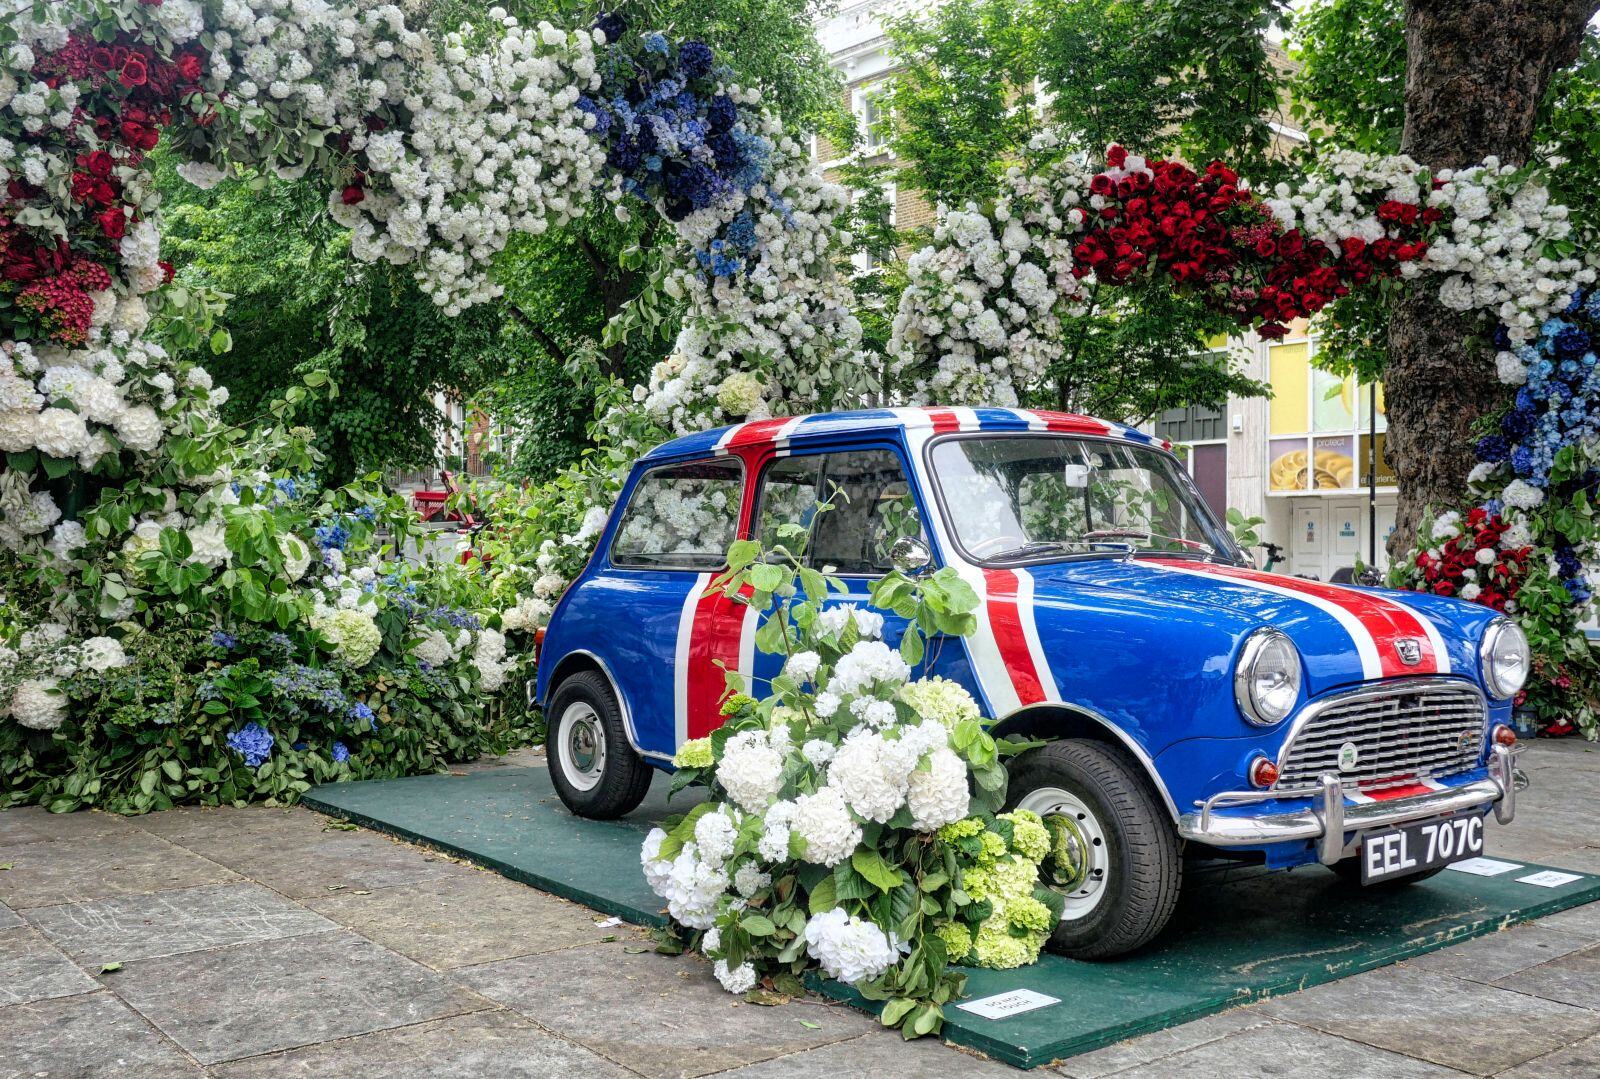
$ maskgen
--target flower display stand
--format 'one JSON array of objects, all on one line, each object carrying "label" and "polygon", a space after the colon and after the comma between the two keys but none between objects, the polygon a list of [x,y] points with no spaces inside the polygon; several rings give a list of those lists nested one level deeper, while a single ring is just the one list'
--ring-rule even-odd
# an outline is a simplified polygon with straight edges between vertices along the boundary
[{"label": "flower display stand", "polygon": [[[1153,945],[1131,957],[1103,963],[1084,963],[1048,955],[1038,964],[1009,971],[970,970],[965,1003],[1028,989],[1058,1002],[993,1018],[947,1006],[943,1037],[1018,1067],[1033,1067],[1235,1007],[1374,969],[1600,898],[1600,877],[1589,875],[1551,889],[1517,881],[1544,867],[1532,866],[1490,878],[1452,871],[1398,892],[1372,893],[1351,889],[1317,866],[1267,878],[1251,867],[1195,874],[1168,929]],[[611,823],[578,819],[561,807],[543,767],[529,767],[329,785],[308,792],[306,806],[462,857],[515,879],[636,924],[659,927],[666,920],[640,869],[639,846],[652,823],[668,813],[663,782],[631,817]],[[818,991],[869,1008],[844,985],[818,981]],[[674,812],[694,803],[693,793],[673,799]]]}]

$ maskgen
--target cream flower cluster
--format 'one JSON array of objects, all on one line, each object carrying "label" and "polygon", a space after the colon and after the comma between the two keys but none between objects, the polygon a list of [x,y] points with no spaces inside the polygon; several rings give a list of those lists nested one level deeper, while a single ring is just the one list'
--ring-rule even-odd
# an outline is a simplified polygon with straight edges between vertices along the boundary
[{"label": "cream flower cluster", "polygon": [[63,681],[76,676],[95,679],[128,665],[130,660],[121,641],[111,636],[76,637],[64,622],[44,622],[22,634],[15,650],[0,644],[0,714],[8,715],[20,725],[33,730],[55,730],[68,716],[68,699]]},{"label": "cream flower cluster", "polygon": [[[1067,158],[1031,168],[1012,166],[1002,179],[993,210],[986,213],[974,204],[940,210],[932,243],[907,260],[908,283],[893,321],[890,352],[902,391],[915,400],[1008,406],[1039,385],[1050,365],[1062,355],[1061,317],[1074,309],[1082,287],[1072,273],[1072,245],[1085,220],[1090,171]],[[1034,149],[1048,151],[1052,144],[1041,140]]]},{"label": "cream flower cluster", "polygon": [[[821,178],[798,143],[782,132],[775,118],[763,117],[760,133],[774,145],[770,176],[749,195],[737,194],[680,222],[680,266],[667,278],[667,293],[687,302],[687,311],[672,353],[652,370],[647,384],[635,389],[635,398],[662,427],[681,433],[742,419],[801,412],[855,400],[877,388],[861,348],[862,326],[851,310],[852,297],[832,260],[851,240],[839,223],[849,206],[846,190]],[[692,254],[747,209],[753,215],[758,251],[742,273],[721,277],[701,272]]]}]

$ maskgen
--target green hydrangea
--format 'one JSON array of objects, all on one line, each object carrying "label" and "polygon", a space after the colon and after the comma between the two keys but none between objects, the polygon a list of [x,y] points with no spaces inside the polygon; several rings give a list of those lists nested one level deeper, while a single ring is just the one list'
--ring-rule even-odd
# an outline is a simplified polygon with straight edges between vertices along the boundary
[{"label": "green hydrangea", "polygon": [[712,766],[714,762],[713,750],[709,736],[686,741],[673,756],[673,766],[680,768],[706,768]]},{"label": "green hydrangea", "polygon": [[721,711],[722,716],[730,716],[754,709],[758,703],[755,698],[745,694],[735,694],[722,704]]},{"label": "green hydrangea", "polygon": [[1020,810],[1001,815],[999,819],[1010,822],[1013,830],[1011,848],[1019,854],[1035,862],[1041,862],[1051,851],[1051,836],[1038,815],[1028,810]]},{"label": "green hydrangea", "polygon": [[313,626],[332,647],[336,656],[351,668],[361,668],[371,660],[381,645],[381,634],[371,616],[359,610],[341,608],[313,616]]},{"label": "green hydrangea", "polygon": [[984,830],[984,823],[980,818],[972,817],[967,817],[941,827],[937,833],[940,839],[949,842],[978,835]]},{"label": "green hydrangea", "polygon": [[991,831],[984,831],[981,838],[982,848],[979,861],[984,864],[991,864],[1007,854],[1007,847],[1004,839],[996,833]]},{"label": "green hydrangea", "polygon": [[934,925],[934,932],[946,945],[948,961],[956,964],[967,958],[972,951],[973,941],[971,932],[964,924],[954,921],[945,921]]},{"label": "green hydrangea", "polygon": [[1037,899],[1030,896],[1011,901],[1007,904],[1006,913],[1009,927],[1013,930],[1034,933],[1045,933],[1050,929],[1053,917],[1048,907]]},{"label": "green hydrangea", "polygon": [[967,690],[958,683],[939,677],[932,677],[911,682],[901,687],[899,697],[923,717],[934,720],[952,728],[959,722],[978,719],[980,714],[977,704]]},{"label": "green hydrangea", "polygon": [[988,897],[992,886],[991,872],[987,869],[975,867],[964,870],[962,874],[962,888],[973,900],[982,900]]},{"label": "green hydrangea", "polygon": [[992,917],[979,928],[970,958],[975,965],[993,969],[1012,969],[1037,961],[1044,938],[1036,936],[1020,937],[1011,935],[1005,922]]}]

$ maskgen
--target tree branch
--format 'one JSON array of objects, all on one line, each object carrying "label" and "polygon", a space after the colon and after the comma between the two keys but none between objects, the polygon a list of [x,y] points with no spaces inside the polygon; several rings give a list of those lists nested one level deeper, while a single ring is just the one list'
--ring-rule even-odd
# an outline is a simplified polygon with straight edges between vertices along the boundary
[{"label": "tree branch", "polygon": [[565,349],[548,333],[514,303],[507,302],[504,306],[527,332],[538,342],[541,347],[562,365],[566,366],[570,359]]}]

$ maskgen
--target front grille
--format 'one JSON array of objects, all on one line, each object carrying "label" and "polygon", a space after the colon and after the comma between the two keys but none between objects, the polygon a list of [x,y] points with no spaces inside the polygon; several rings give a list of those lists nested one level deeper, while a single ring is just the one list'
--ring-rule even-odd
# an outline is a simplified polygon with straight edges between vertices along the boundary
[{"label": "front grille", "polygon": [[[1325,773],[1365,789],[1380,789],[1414,783],[1422,779],[1447,777],[1477,768],[1483,755],[1487,707],[1479,691],[1467,684],[1395,681],[1345,694],[1311,705],[1312,713],[1297,724],[1279,757],[1279,790],[1315,785]],[[1340,769],[1341,750],[1348,743],[1355,747],[1355,767]]]}]

